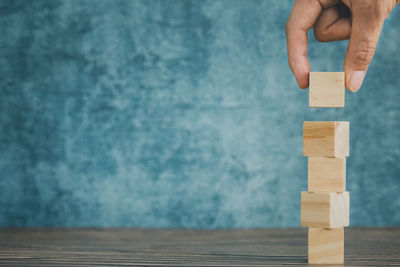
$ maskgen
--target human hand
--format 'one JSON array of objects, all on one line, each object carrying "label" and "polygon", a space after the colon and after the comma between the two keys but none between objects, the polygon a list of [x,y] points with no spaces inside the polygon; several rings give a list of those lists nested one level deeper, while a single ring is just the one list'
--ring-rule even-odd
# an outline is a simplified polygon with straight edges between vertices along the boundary
[{"label": "human hand", "polygon": [[346,75],[346,88],[354,92],[358,90],[361,86],[366,72],[374,54],[376,45],[379,38],[384,21],[389,15],[392,10],[400,0],[295,0],[294,5],[289,18],[286,24],[287,48],[289,65],[296,78],[299,87],[303,89],[308,87],[309,80],[310,64],[307,58],[307,32],[312,26],[314,29],[314,34],[316,39],[321,42],[326,42],[350,39],[346,53],[343,68]]}]

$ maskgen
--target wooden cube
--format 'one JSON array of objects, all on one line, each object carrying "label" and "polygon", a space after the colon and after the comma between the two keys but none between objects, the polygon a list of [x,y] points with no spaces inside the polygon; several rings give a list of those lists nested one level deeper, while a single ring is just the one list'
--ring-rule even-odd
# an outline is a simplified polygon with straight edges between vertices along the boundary
[{"label": "wooden cube", "polygon": [[331,158],[327,157],[308,157],[308,192],[344,192],[346,188],[346,158],[344,157]]},{"label": "wooden cube", "polygon": [[339,228],[330,229],[318,228],[308,228],[308,264],[344,264],[344,231],[343,226]]},{"label": "wooden cube", "polygon": [[349,121],[304,121],[303,126],[303,155],[310,157],[344,157],[349,155]]},{"label": "wooden cube", "polygon": [[345,76],[344,72],[310,72],[309,79],[309,107],[344,107],[345,103]]},{"label": "wooden cube", "polygon": [[335,228],[349,225],[349,201],[350,197],[348,191],[340,193],[326,192],[301,192],[301,226],[320,228]]}]

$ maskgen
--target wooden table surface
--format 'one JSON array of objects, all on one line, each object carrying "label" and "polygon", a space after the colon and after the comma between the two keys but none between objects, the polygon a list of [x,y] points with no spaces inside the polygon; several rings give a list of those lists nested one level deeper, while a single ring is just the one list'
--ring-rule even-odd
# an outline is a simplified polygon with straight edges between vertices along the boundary
[{"label": "wooden table surface", "polygon": [[[280,266],[284,265],[305,266],[307,261],[306,254],[306,229],[262,229],[240,230],[166,230],[144,229],[76,229],[0,229],[0,266],[86,266],[90,265],[101,266],[252,266]],[[345,266],[389,266],[400,265],[400,228],[345,228]]]}]

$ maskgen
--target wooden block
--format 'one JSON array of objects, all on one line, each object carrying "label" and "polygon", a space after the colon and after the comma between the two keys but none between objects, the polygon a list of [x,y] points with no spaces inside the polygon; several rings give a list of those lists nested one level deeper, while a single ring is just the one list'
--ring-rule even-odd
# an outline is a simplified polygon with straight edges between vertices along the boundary
[{"label": "wooden block", "polygon": [[346,158],[344,157],[331,158],[327,157],[308,157],[308,192],[344,192],[346,188]]},{"label": "wooden block", "polygon": [[345,76],[344,72],[310,72],[309,79],[309,107],[344,107],[345,103]]},{"label": "wooden block", "polygon": [[332,229],[314,228],[308,228],[308,264],[344,264],[344,231],[343,226],[339,228]]},{"label": "wooden block", "polygon": [[303,126],[303,155],[311,157],[344,157],[349,155],[349,121],[304,121]]},{"label": "wooden block", "polygon": [[335,228],[349,225],[349,200],[350,196],[348,191],[340,193],[326,192],[301,192],[301,225],[306,227],[327,228]]}]

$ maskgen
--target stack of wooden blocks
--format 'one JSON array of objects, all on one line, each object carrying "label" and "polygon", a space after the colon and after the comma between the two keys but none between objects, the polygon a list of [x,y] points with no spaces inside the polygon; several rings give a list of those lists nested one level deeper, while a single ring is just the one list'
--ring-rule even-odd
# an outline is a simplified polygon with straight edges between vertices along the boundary
[{"label": "stack of wooden blocks", "polygon": [[[301,225],[308,227],[308,263],[313,264],[340,264],[344,263],[344,227],[349,225],[349,194],[346,190],[346,158],[349,154],[349,122],[341,121],[305,121],[303,125],[303,155],[308,157],[308,192],[301,192]],[[310,72],[309,107],[344,107],[344,72]]]}]

